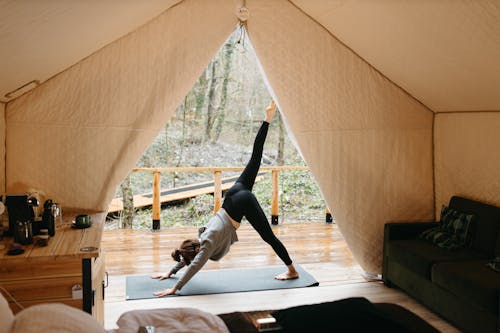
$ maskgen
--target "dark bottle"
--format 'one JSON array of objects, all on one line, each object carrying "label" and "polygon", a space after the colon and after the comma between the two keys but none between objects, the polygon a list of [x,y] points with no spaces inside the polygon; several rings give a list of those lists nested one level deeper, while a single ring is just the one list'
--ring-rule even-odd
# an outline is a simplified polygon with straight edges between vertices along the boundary
[{"label": "dark bottle", "polygon": [[51,212],[50,207],[49,209],[45,209],[42,216],[42,224],[44,228],[48,229],[49,236],[53,237],[55,234],[55,227],[54,218]]},{"label": "dark bottle", "polygon": [[52,199],[47,199],[44,204],[44,210],[42,216],[42,223],[44,227],[44,228],[48,229],[49,233],[49,236],[53,237],[55,234],[55,224],[54,217],[52,213],[52,207],[54,203]]},{"label": "dark bottle", "polygon": [[27,245],[33,243],[32,222],[31,220],[28,220],[24,221],[16,221],[14,238],[16,243],[19,243],[23,245]]}]

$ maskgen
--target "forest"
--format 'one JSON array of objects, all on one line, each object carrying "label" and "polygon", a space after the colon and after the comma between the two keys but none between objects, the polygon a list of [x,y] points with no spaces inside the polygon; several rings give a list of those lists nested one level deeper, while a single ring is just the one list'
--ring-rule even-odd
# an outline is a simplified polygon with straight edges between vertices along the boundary
[{"label": "forest", "polygon": [[[232,166],[244,166],[250,157],[254,138],[264,116],[264,110],[271,98],[253,48],[245,30],[242,26],[233,32],[215,55],[176,110],[175,114],[163,128],[137,163],[135,167]],[[325,204],[319,189],[309,171],[280,171],[279,188],[280,224],[301,221],[325,221]],[[108,215],[107,228],[151,228],[152,208],[139,209],[133,207],[133,195],[152,191],[152,174],[148,172],[131,172],[116,190],[116,197],[123,197],[124,209],[120,214]],[[283,116],[279,110],[271,124],[264,149],[263,166],[279,165],[298,166],[306,165],[299,152],[288,135]],[[201,195],[184,201],[163,205],[161,212],[161,227],[202,225],[213,215],[213,195]],[[214,179],[212,173],[176,172],[161,174],[161,188],[165,189]],[[271,213],[271,173],[267,172],[255,185],[254,192],[267,215]],[[237,175],[227,172],[222,177]]]}]

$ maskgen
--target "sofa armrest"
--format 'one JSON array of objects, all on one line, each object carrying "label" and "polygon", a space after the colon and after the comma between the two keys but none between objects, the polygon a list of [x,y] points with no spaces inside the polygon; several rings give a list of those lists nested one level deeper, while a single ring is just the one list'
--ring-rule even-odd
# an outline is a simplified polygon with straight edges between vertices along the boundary
[{"label": "sofa armrest", "polygon": [[396,240],[415,239],[419,234],[428,229],[439,225],[439,222],[389,222],[384,225],[383,255],[382,270],[382,278],[384,282],[389,287],[391,284],[387,277],[388,275],[389,261],[387,248],[390,241]]},{"label": "sofa armrest", "polygon": [[419,234],[428,229],[439,225],[439,222],[392,222],[384,224],[384,243],[388,241],[394,240],[415,239]]}]

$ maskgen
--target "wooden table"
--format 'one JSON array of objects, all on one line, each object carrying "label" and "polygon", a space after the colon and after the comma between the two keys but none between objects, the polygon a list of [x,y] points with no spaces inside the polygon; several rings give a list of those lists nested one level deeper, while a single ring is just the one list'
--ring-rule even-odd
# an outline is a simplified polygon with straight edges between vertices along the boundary
[{"label": "wooden table", "polygon": [[[34,236],[34,244],[23,246],[25,253],[18,255],[6,255],[13,241],[12,237],[4,237],[3,242],[6,248],[0,251],[0,285],[23,307],[44,303],[62,303],[79,308],[95,316],[100,322],[104,322],[104,278],[105,274],[104,255],[100,248],[106,213],[77,210],[64,210],[62,224],[56,227],[55,235],[49,239],[48,245],[43,247],[36,245],[37,236]],[[88,228],[82,229],[72,228],[72,222],[77,214],[90,214],[92,225]],[[19,305],[0,288],[6,299],[14,312],[21,311]],[[79,285],[82,291],[74,293],[72,289],[78,289]]]}]

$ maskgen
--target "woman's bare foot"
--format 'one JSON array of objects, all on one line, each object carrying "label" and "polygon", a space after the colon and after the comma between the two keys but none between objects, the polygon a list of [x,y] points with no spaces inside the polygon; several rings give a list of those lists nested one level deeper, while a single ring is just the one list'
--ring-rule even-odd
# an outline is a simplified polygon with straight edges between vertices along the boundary
[{"label": "woman's bare foot", "polygon": [[269,123],[271,122],[273,118],[276,111],[276,105],[274,101],[275,100],[271,100],[269,105],[268,106],[265,111],[266,114],[265,121]]},{"label": "woman's bare foot", "polygon": [[300,276],[299,275],[297,272],[293,273],[286,271],[288,272],[285,272],[276,276],[275,279],[280,280],[287,280],[296,279]]},{"label": "woman's bare foot", "polygon": [[288,271],[278,275],[278,276],[275,277],[275,279],[280,280],[286,280],[297,279],[299,276],[298,272],[295,269],[293,265],[293,264],[287,266],[288,270]]}]

